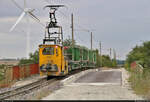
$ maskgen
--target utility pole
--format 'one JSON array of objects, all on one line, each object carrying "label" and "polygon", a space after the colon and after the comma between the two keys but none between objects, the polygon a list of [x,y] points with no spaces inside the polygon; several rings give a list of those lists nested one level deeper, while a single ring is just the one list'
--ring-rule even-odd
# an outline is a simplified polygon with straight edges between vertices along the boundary
[{"label": "utility pole", "polygon": [[72,46],[74,46],[74,29],[73,16],[73,12],[71,15],[71,22],[72,34]]},{"label": "utility pole", "polygon": [[114,59],[116,59],[116,53],[115,49],[113,49],[114,55]]},{"label": "utility pole", "polygon": [[101,48],[102,50],[101,42],[100,43],[100,65],[102,68],[102,51]]},{"label": "utility pole", "polygon": [[[71,15],[71,23],[72,35],[72,60],[74,60],[74,48],[73,50],[74,44],[74,29],[73,16],[73,12]],[[73,65],[73,67],[74,67],[74,66]]]},{"label": "utility pole", "polygon": [[92,31],[91,33],[91,51],[92,49]]},{"label": "utility pole", "polygon": [[115,49],[113,49],[114,56],[113,61],[115,68],[117,66],[116,53]]},{"label": "utility pole", "polygon": [[111,47],[110,49],[110,60],[111,58]]}]

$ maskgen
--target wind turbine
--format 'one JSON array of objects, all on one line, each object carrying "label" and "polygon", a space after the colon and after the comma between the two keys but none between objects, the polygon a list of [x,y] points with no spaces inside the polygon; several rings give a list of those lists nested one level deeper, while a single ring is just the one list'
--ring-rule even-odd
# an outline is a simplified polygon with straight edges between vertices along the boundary
[{"label": "wind turbine", "polygon": [[26,16],[26,20],[28,25],[27,28],[27,33],[26,31],[27,37],[27,44],[26,55],[27,53],[26,57],[29,58],[29,54],[28,56],[30,49],[30,32],[31,30],[29,17],[30,17],[38,23],[39,23],[44,26],[44,24],[42,24],[38,18],[32,13],[35,9],[27,8],[26,4],[26,0],[24,0],[24,8],[23,8],[14,0],[11,1],[16,5],[14,6],[18,7],[21,11],[22,9],[22,12],[20,16],[17,20],[15,24],[11,27],[10,32],[13,31],[17,24],[22,20],[24,16]]}]

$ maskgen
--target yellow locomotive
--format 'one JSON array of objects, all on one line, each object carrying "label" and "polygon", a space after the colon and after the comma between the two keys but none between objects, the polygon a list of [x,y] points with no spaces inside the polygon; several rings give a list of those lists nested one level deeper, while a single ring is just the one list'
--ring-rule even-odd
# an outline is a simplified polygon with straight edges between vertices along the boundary
[{"label": "yellow locomotive", "polygon": [[49,76],[63,76],[67,74],[68,74],[68,63],[63,54],[63,50],[62,46],[56,45],[49,45],[41,44],[43,45],[39,45],[39,57],[40,61],[39,59],[40,72],[41,70],[40,74],[43,75],[44,73],[48,75]]}]

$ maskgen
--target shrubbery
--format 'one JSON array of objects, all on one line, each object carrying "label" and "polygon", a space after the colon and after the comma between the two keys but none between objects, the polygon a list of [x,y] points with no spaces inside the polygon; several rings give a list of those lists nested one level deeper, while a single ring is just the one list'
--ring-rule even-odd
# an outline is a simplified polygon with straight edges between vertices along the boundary
[{"label": "shrubbery", "polygon": [[133,90],[134,90],[136,94],[143,95],[147,97],[148,98],[150,98],[150,69],[144,69],[142,74],[141,72],[130,71],[130,74],[129,81]]},{"label": "shrubbery", "polygon": [[[100,56],[101,55],[97,54],[97,65],[99,68],[102,64],[102,67],[117,67],[117,63],[116,59],[112,59],[112,61],[108,55],[104,55]],[[101,59],[102,57],[102,61],[101,63]],[[97,51],[98,51],[98,50],[97,49]]]},{"label": "shrubbery", "polygon": [[[130,76],[129,81],[130,82],[132,87],[136,94],[138,94],[143,95],[148,97],[149,95],[150,97],[150,41],[148,41],[144,42],[141,46],[137,46],[134,48],[132,50],[127,56],[126,62],[125,66],[128,71],[130,72]],[[142,73],[138,71],[135,71],[135,69],[133,70],[131,70],[130,65],[133,61],[134,63],[135,61],[139,63],[141,66],[142,64],[143,70],[143,72]]]},{"label": "shrubbery", "polygon": [[6,65],[2,64],[1,66],[0,64],[0,81],[4,79],[4,77],[6,70]]},{"label": "shrubbery", "polygon": [[150,41],[148,41],[144,42],[141,46],[137,46],[134,48],[132,50],[127,56],[126,63],[126,67],[130,67],[130,64],[135,61],[138,61],[140,65],[141,65],[145,68],[150,68]]},{"label": "shrubbery", "polygon": [[29,56],[30,56],[29,59],[24,59],[24,58],[19,61],[19,65],[26,64],[35,64],[39,62],[39,52],[37,51],[33,52],[35,53],[30,53]]}]

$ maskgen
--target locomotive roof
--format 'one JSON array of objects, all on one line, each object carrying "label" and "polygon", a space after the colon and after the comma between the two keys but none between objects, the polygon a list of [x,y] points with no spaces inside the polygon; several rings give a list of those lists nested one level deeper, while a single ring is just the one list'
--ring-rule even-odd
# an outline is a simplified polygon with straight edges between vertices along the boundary
[{"label": "locomotive roof", "polygon": [[44,44],[40,44],[39,47],[42,46],[62,46],[60,45],[56,45]]}]

